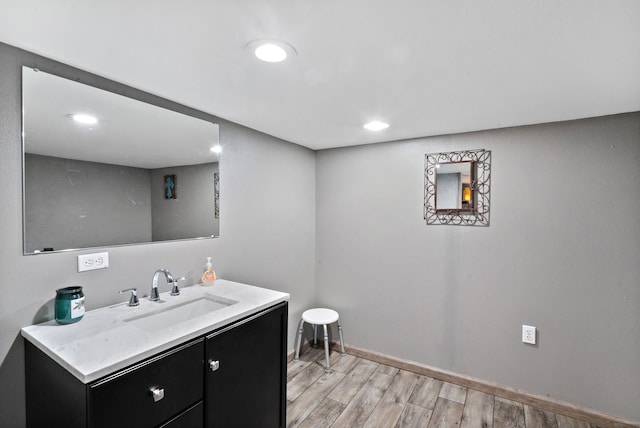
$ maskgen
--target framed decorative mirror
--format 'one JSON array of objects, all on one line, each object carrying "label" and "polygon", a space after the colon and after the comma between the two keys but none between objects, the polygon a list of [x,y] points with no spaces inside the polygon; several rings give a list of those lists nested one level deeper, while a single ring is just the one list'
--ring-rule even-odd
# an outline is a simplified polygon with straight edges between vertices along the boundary
[{"label": "framed decorative mirror", "polygon": [[425,155],[425,181],[424,214],[427,225],[489,226],[490,200],[491,152],[483,149],[428,154]]}]

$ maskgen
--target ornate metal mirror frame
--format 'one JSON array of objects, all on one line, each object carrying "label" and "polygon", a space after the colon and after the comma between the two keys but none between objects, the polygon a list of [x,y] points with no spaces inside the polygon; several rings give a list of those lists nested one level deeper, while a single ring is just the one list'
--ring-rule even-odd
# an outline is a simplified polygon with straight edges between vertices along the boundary
[{"label": "ornate metal mirror frame", "polygon": [[[474,226],[489,226],[490,202],[491,151],[480,149],[430,154],[425,154],[425,183],[424,216],[427,225],[451,225]],[[471,192],[469,206],[462,208],[438,208],[437,181],[437,170],[444,164],[455,164],[464,162],[470,163],[471,176],[470,185]]]}]

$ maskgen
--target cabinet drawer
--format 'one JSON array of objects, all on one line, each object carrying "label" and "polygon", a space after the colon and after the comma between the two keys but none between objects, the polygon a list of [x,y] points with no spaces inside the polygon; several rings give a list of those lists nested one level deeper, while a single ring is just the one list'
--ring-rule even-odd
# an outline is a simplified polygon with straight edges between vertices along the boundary
[{"label": "cabinet drawer", "polygon": [[203,403],[199,402],[198,404],[190,408],[186,411],[177,417],[162,425],[160,428],[204,428],[203,409]]},{"label": "cabinet drawer", "polygon": [[130,427],[140,428],[157,426],[199,401],[203,395],[203,366],[204,344],[201,339],[152,358],[91,385],[88,392],[88,408],[89,426],[110,428],[117,427],[121,428]]}]

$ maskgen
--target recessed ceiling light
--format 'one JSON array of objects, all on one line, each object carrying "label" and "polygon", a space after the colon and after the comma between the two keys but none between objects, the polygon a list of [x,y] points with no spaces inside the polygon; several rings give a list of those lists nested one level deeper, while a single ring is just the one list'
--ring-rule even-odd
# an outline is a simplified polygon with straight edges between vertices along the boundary
[{"label": "recessed ceiling light", "polygon": [[286,59],[287,55],[286,51],[281,47],[277,45],[273,44],[264,44],[255,49],[255,55],[260,59],[266,62],[280,62]]},{"label": "recessed ceiling light", "polygon": [[210,148],[211,153],[212,152],[217,154],[221,153],[221,147],[220,145],[216,145]]},{"label": "recessed ceiling light", "polygon": [[373,121],[364,125],[364,129],[365,128],[372,131],[379,131],[385,129],[389,127],[389,124],[384,122],[378,121]]},{"label": "recessed ceiling light", "polygon": [[72,114],[71,116],[73,120],[79,123],[87,125],[92,125],[97,123],[98,122],[97,117],[86,114]]},{"label": "recessed ceiling light", "polygon": [[263,61],[275,63],[284,61],[288,57],[297,55],[295,49],[290,45],[284,42],[273,40],[255,40],[245,45],[252,50],[256,57]]}]

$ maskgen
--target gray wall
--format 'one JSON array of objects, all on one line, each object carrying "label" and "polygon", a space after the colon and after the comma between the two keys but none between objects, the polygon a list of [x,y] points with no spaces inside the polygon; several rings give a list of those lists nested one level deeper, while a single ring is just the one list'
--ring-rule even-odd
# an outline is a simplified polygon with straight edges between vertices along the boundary
[{"label": "gray wall", "polygon": [[46,247],[60,249],[94,247],[97,241],[109,246],[131,242],[149,242],[152,238],[150,172],[145,169],[28,154],[25,158],[25,193],[26,251],[31,252]]},{"label": "gray wall", "polygon": [[[217,162],[204,164],[157,169],[151,170],[151,198],[153,219],[152,234],[154,241],[162,240],[181,239],[187,237],[201,237],[214,235],[219,236],[219,219],[215,219],[214,204],[214,174],[219,170]],[[165,199],[164,182],[164,175],[176,175],[176,199]]]},{"label": "gray wall", "polygon": [[186,275],[192,283],[199,278],[207,256],[212,256],[216,271],[222,278],[244,282],[291,293],[289,335],[290,344],[300,313],[314,302],[315,154],[309,150],[225,121],[220,120],[221,160],[221,222],[222,237],[214,239],[137,245],[109,248],[110,268],[77,274],[77,255],[92,252],[84,251],[27,256],[22,256],[21,109],[21,66],[26,65],[109,88],[210,120],[211,116],[175,105],[8,46],[0,43],[0,201],[0,237],[0,269],[2,273],[0,307],[0,424],[4,427],[22,427],[25,419],[23,345],[19,329],[51,315],[51,305],[55,289],[70,284],[84,285],[88,310],[122,301],[117,291],[123,287],[136,286],[147,292],[153,272],[160,267],[167,268],[177,275]]},{"label": "gray wall", "polygon": [[[317,244],[316,285],[317,303],[339,309],[347,343],[559,399],[640,422],[640,113],[594,119],[322,151],[317,153]],[[492,150],[491,227],[426,226],[423,217],[423,162],[425,153],[481,148]],[[521,343],[521,324],[538,326],[540,343],[535,348]]]}]

